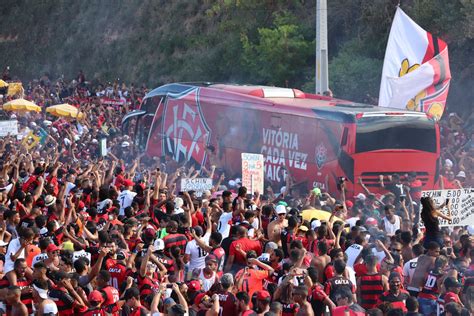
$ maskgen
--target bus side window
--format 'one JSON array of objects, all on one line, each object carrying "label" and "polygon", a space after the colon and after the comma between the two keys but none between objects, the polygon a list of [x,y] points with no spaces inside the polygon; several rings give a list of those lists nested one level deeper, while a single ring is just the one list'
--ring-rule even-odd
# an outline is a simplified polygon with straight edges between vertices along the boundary
[{"label": "bus side window", "polygon": [[348,128],[346,127],[344,127],[343,136],[342,134],[341,143],[341,147],[345,146],[347,144],[348,132]]}]

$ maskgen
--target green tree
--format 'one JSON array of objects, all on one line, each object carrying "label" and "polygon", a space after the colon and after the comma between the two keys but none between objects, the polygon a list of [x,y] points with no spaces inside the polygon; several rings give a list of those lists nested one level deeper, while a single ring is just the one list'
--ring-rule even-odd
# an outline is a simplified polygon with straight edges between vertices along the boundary
[{"label": "green tree", "polygon": [[276,17],[273,28],[259,28],[256,42],[250,41],[247,35],[242,35],[243,55],[242,57],[243,65],[249,73],[253,75],[256,82],[279,86],[297,86],[303,84],[305,79],[301,72],[306,66],[314,53],[314,41],[305,39],[299,26],[291,22],[292,17],[287,14],[283,16]]}]

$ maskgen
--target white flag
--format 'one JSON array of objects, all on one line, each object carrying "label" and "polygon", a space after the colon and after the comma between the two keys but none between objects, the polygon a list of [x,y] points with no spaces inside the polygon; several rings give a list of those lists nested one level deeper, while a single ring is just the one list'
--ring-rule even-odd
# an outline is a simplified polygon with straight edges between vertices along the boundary
[{"label": "white flag", "polygon": [[442,116],[449,88],[450,75],[448,51],[446,43],[424,30],[418,25],[398,7],[391,29],[384,60],[379,97],[379,106],[427,112],[438,118]]}]

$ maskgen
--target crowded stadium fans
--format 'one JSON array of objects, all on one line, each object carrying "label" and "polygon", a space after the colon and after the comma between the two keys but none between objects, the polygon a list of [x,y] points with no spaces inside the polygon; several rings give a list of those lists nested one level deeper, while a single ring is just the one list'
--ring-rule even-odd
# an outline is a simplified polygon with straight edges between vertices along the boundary
[{"label": "crowded stadium fans", "polygon": [[[318,188],[309,190],[292,187],[290,183],[265,183],[266,193],[247,192],[237,175],[227,179],[223,172],[225,166],[209,165],[199,171],[188,165],[178,165],[171,156],[147,157],[135,146],[132,135],[122,135],[119,129],[122,116],[137,106],[147,89],[117,84],[91,86],[82,71],[75,82],[41,80],[26,85],[26,95],[42,106],[69,101],[77,105],[86,118],[79,120],[57,118],[44,113],[1,113],[4,117],[18,120],[20,137],[6,136],[0,139],[0,308],[9,315],[197,315],[201,316],[298,315],[417,315],[462,315],[473,311],[474,226],[441,228],[437,217],[448,219],[430,199],[421,197],[421,182],[416,173],[379,176],[380,193],[373,193],[359,180],[366,192],[358,192],[350,200],[341,192],[325,192]],[[471,187],[474,140],[471,126],[458,128],[464,124],[459,117],[450,115],[441,124],[443,150],[440,168],[444,187]],[[203,192],[180,190],[180,179],[199,173],[213,178],[213,189]],[[302,218],[302,211],[311,205],[323,208],[328,216],[324,218]],[[213,145],[205,149],[212,155],[216,155]],[[107,140],[107,150],[101,147],[101,139]],[[459,138],[459,132],[468,135],[463,142]]]}]

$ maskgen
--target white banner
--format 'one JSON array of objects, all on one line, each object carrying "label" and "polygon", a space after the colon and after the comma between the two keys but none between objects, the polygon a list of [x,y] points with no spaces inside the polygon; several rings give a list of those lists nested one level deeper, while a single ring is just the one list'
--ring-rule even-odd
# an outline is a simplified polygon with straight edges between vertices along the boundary
[{"label": "white banner", "polygon": [[3,137],[8,135],[9,133],[11,136],[15,136],[18,135],[18,121],[16,120],[9,120],[7,121],[0,121],[0,137]]},{"label": "white banner", "polygon": [[452,221],[447,221],[443,219],[439,218],[440,226],[459,226],[472,225],[474,222],[474,188],[466,188],[462,189],[422,191],[422,197],[431,197],[435,201],[436,205],[444,204],[448,198],[451,204],[451,212],[448,211],[447,207],[443,208],[442,212],[448,216],[452,217]]},{"label": "white banner", "polygon": [[186,178],[185,179],[181,179],[181,191],[190,191],[192,190],[196,192],[196,196],[200,197],[205,190],[211,190],[213,186],[211,178],[196,178],[192,179]]},{"label": "white banner", "polygon": [[242,185],[248,189],[248,193],[253,193],[257,191],[262,194],[264,189],[264,158],[262,154],[243,153],[241,154],[242,160]]}]

